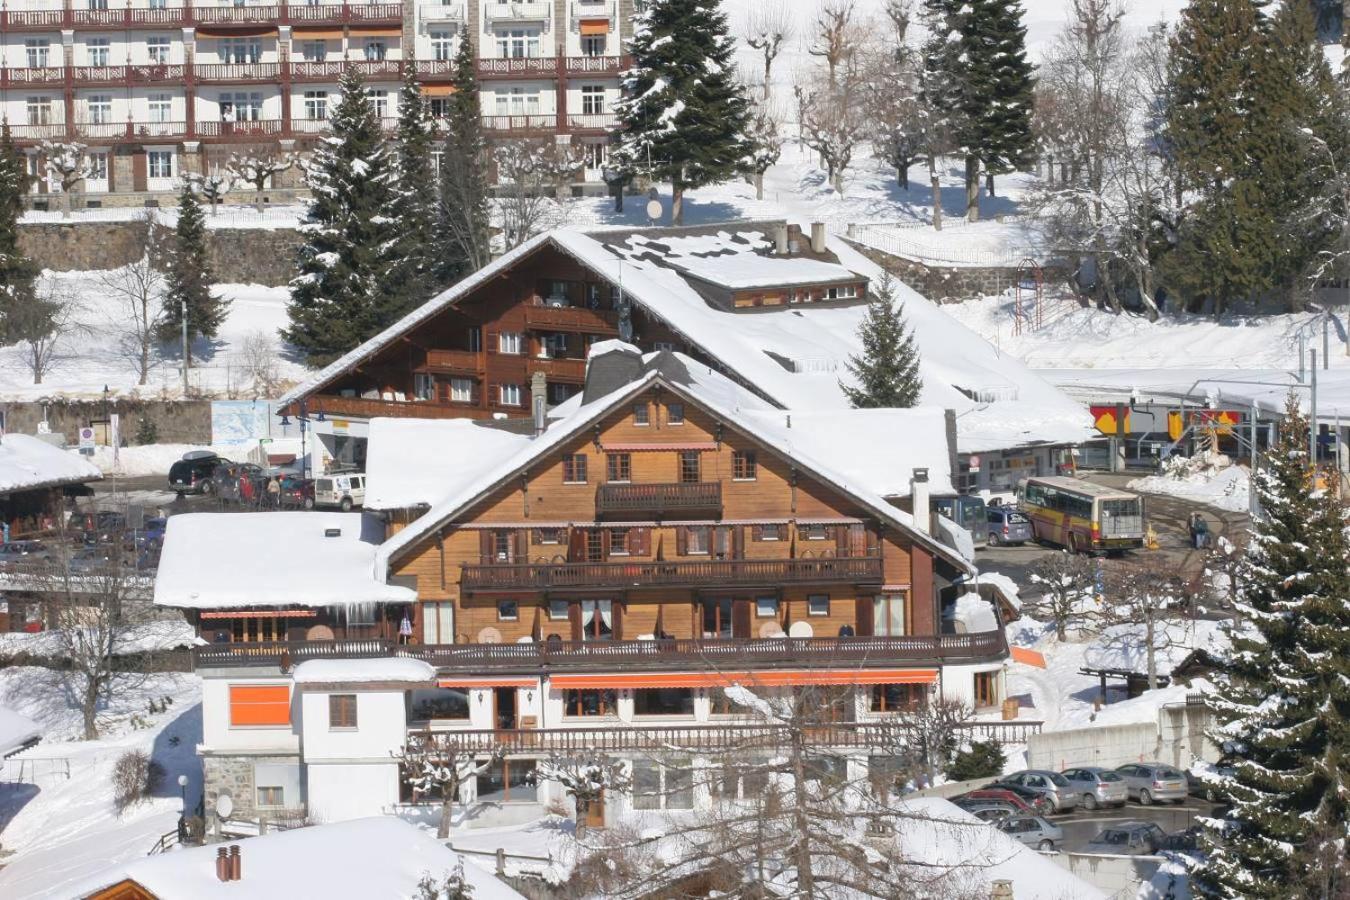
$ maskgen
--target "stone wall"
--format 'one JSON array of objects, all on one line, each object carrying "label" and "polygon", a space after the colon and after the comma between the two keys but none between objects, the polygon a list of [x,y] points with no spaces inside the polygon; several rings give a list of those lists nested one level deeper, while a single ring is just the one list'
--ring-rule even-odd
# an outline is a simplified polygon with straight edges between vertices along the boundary
[{"label": "stone wall", "polygon": [[[120,415],[122,433],[127,443],[134,443],[142,419],[148,419],[156,426],[158,443],[211,444],[211,402],[207,400],[173,401],[118,398],[110,401],[106,411]],[[69,444],[78,442],[78,429],[91,421],[105,419],[105,406],[102,400],[82,401],[62,399],[46,404],[47,420],[52,431],[64,434]],[[43,404],[36,402],[12,402],[4,404],[7,429],[17,433],[34,434],[43,418]]]},{"label": "stone wall", "polygon": [[[233,802],[232,819],[255,819],[257,815],[254,773],[256,764],[298,765],[300,761],[298,756],[273,755],[252,755],[230,756],[204,755],[202,759],[204,780],[203,784],[206,821],[212,823],[218,821],[215,814],[217,800],[223,794],[227,794]],[[287,797],[288,808],[300,806],[298,797],[293,801]]]},{"label": "stone wall", "polygon": [[[883,251],[846,238],[849,245],[880,266],[900,281],[934,302],[957,302],[982,296],[995,296],[1015,285],[1018,274],[1017,267],[997,266],[956,266],[946,267],[930,265]],[[1067,273],[1053,267],[1043,267],[1043,276],[1046,284],[1066,279]]]},{"label": "stone wall", "polygon": [[[127,264],[141,257],[142,249],[135,222],[71,222],[22,225],[20,231],[20,248],[42,268],[60,271],[111,269]],[[253,283],[274,286],[285,285],[295,273],[296,251],[300,243],[299,234],[293,229],[229,229],[208,229],[208,245],[219,281],[227,283]]]}]

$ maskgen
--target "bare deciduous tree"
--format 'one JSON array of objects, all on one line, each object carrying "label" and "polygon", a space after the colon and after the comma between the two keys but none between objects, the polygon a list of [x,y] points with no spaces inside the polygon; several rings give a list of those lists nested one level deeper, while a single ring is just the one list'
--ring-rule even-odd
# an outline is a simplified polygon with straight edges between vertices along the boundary
[{"label": "bare deciduous tree", "polygon": [[227,166],[227,171],[235,178],[251,186],[255,193],[255,202],[257,210],[261,213],[263,206],[263,193],[275,176],[293,167],[298,160],[295,154],[266,149],[261,149],[256,152],[231,154]]},{"label": "bare deciduous tree", "polygon": [[746,165],[755,187],[757,200],[764,200],[764,175],[781,157],[783,142],[779,126],[779,118],[775,111],[766,103],[757,106],[751,119],[747,134],[749,149]]},{"label": "bare deciduous tree", "polygon": [[603,802],[608,794],[629,792],[632,780],[623,762],[602,753],[592,751],[572,756],[554,755],[537,763],[535,778],[558,783],[567,795],[573,798],[576,809],[576,832],[579,836],[585,831],[589,815],[594,806]]},{"label": "bare deciduous tree", "polygon": [[462,789],[469,781],[488,769],[497,756],[490,756],[484,760],[478,759],[481,755],[468,752],[456,743],[451,733],[426,730],[409,734],[407,742],[397,757],[402,769],[402,779],[413,788],[415,798],[422,795],[440,798],[441,810],[437,836],[442,840],[449,837],[454,803],[461,800]]},{"label": "bare deciduous tree", "polygon": [[561,145],[550,139],[505,142],[495,145],[493,153],[500,177],[499,208],[503,218],[503,237],[508,250],[520,245],[553,222],[561,219],[561,204],[559,198],[566,190],[567,182],[584,164],[581,148],[570,144]]},{"label": "bare deciduous tree", "polygon": [[55,281],[48,281],[38,289],[38,295],[32,302],[23,304],[11,312],[7,322],[9,338],[20,346],[22,357],[35,385],[43,383],[43,379],[61,361],[60,349],[68,335],[88,330],[74,320],[80,307],[78,297]]},{"label": "bare deciduous tree", "polygon": [[837,73],[846,65],[858,46],[859,28],[854,19],[855,11],[854,0],[824,0],[817,10],[810,37],[811,41],[807,48],[807,54],[825,59],[831,87],[837,87]]},{"label": "bare deciduous tree", "polygon": [[746,44],[760,53],[763,59],[763,97],[766,102],[771,97],[771,75],[773,64],[779,54],[784,43],[791,40],[795,32],[795,21],[786,3],[781,0],[760,0],[752,9],[742,37]]},{"label": "bare deciduous tree", "polygon": [[1186,626],[1180,617],[1190,604],[1184,587],[1174,574],[1140,564],[1122,563],[1106,571],[1105,594],[1101,607],[1102,634],[1097,639],[1100,645],[1114,656],[1116,650],[1129,655],[1142,648],[1149,690],[1158,689],[1158,655],[1164,651],[1186,645]]},{"label": "bare deciduous tree", "polygon": [[100,272],[97,280],[100,286],[121,307],[116,328],[118,350],[137,367],[138,385],[146,385],[151,368],[152,352],[159,342],[158,334],[165,284],[161,269],[164,249],[158,245],[156,222],[153,212],[148,212],[132,223],[131,230],[136,245],[141,251],[138,259],[119,268]]},{"label": "bare deciduous tree", "polygon": [[857,85],[851,82],[838,86],[832,79],[829,84],[795,87],[800,113],[800,134],[803,144],[818,154],[825,169],[828,181],[838,193],[843,194],[843,173],[851,163],[853,152],[866,133],[867,124]]},{"label": "bare deciduous tree", "polygon": [[862,75],[859,86],[863,90],[866,115],[870,122],[868,131],[875,154],[895,168],[899,187],[909,189],[908,169],[928,153],[933,138],[929,133],[929,118],[923,107],[920,88],[920,57],[905,42],[909,21],[909,0],[893,0],[886,10],[894,23],[890,39],[875,36],[866,42],[860,51]]},{"label": "bare deciduous tree", "polygon": [[88,177],[91,172],[91,163],[86,145],[76,142],[60,142],[44,141],[41,146],[42,153],[45,158],[47,172],[58,182],[63,198],[63,214],[69,215],[72,208],[74,188]]},{"label": "bare deciduous tree", "polygon": [[236,176],[228,169],[222,169],[217,166],[212,166],[205,174],[189,176],[196,190],[207,200],[211,207],[212,215],[218,213],[218,207],[226,195],[233,187]]},{"label": "bare deciduous tree", "polygon": [[251,332],[245,337],[241,349],[241,361],[245,374],[251,379],[254,394],[264,397],[271,397],[280,380],[280,362],[274,338],[267,332],[259,329]]},{"label": "bare deciduous tree", "polygon": [[1024,608],[1030,616],[1053,623],[1059,641],[1067,640],[1069,628],[1081,630],[1091,625],[1097,618],[1098,612],[1095,594],[1097,571],[1093,562],[1079,554],[1062,551],[1042,557],[1034,564],[1030,576],[1031,582],[1039,586],[1042,592],[1040,597],[1025,602]]},{"label": "bare deciduous tree", "polygon": [[963,726],[973,718],[973,711],[964,703],[958,700],[929,697],[880,722],[880,745],[896,757],[906,761],[915,774],[922,773],[929,785],[934,784],[939,774],[943,773],[962,743]]}]

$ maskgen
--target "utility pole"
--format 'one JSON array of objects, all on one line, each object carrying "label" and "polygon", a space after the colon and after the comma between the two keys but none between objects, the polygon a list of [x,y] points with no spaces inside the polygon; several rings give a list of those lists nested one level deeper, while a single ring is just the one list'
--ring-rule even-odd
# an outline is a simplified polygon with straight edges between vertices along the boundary
[{"label": "utility pole", "polygon": [[1315,471],[1317,463],[1317,437],[1318,433],[1317,412],[1317,378],[1316,374],[1317,368],[1316,349],[1309,350],[1311,355],[1310,360],[1311,379],[1310,386],[1310,461]]},{"label": "utility pole", "polygon": [[190,359],[189,352],[187,313],[186,299],[180,301],[181,336],[183,360],[183,387],[184,399],[187,399],[189,392],[189,375],[188,371]]},{"label": "utility pole", "polygon": [[1251,458],[1250,473],[1251,482],[1249,486],[1249,514],[1254,522],[1258,516],[1260,508],[1258,495],[1255,486],[1255,479],[1258,468],[1257,430],[1258,408],[1257,402],[1253,401],[1251,408],[1249,422],[1249,438]]},{"label": "utility pole", "polygon": [[1324,312],[1322,318],[1322,366],[1324,370],[1328,369],[1329,363],[1329,343],[1330,321],[1329,313]]}]

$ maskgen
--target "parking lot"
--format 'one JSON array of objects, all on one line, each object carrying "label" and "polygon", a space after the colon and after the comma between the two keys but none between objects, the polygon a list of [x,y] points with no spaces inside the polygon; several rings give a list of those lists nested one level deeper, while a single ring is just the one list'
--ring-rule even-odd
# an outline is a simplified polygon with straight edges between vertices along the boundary
[{"label": "parking lot", "polygon": [[1140,821],[1153,822],[1169,834],[1185,830],[1195,824],[1196,817],[1207,817],[1214,814],[1217,805],[1198,797],[1189,797],[1183,804],[1156,804],[1146,807],[1132,801],[1122,808],[1089,811],[1079,810],[1046,817],[1064,830],[1063,852],[1077,852],[1103,829],[1127,821]]}]

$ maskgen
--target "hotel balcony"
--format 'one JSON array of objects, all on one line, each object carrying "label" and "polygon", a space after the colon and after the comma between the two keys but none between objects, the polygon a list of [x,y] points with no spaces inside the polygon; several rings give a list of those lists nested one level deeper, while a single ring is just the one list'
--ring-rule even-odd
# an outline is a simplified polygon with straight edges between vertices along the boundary
[{"label": "hotel balcony", "polygon": [[583,56],[579,57],[566,57],[564,61],[564,68],[570,74],[583,74],[600,75],[605,74],[616,75],[631,66],[632,60],[630,56]]},{"label": "hotel balcony", "polygon": [[616,19],[616,3],[612,0],[572,0],[570,7],[570,17],[574,26],[584,20],[590,20],[607,19],[611,27]]},{"label": "hotel balcony", "polygon": [[283,121],[278,119],[246,119],[235,121],[201,121],[196,124],[195,129],[197,136],[211,139],[248,141],[279,136],[283,133]]},{"label": "hotel balcony", "polygon": [[539,57],[523,57],[479,58],[476,62],[477,75],[481,78],[514,77],[551,77],[557,73],[559,60],[556,56],[541,56]]},{"label": "hotel balcony", "polygon": [[122,121],[124,122],[78,123],[74,126],[77,136],[86,140],[125,140],[132,141],[150,138],[174,138],[186,136],[186,121],[146,122]]},{"label": "hotel balcony", "polygon": [[286,5],[285,10],[285,18],[292,23],[305,25],[329,23],[400,24],[402,20],[402,6],[398,3],[319,3],[314,5],[304,4]]},{"label": "hotel balcony", "polygon": [[520,136],[541,136],[554,133],[557,125],[557,116],[552,114],[534,114],[530,115],[487,115],[482,117],[482,127],[490,136],[497,137]]},{"label": "hotel balcony", "polygon": [[341,60],[317,62],[303,61],[291,62],[289,72],[292,80],[302,82],[335,82],[348,70],[354,70],[365,79],[380,79],[397,80],[400,76],[401,61],[392,59],[384,60]]},{"label": "hotel balcony", "polygon": [[0,68],[0,87],[27,87],[36,85],[59,84],[65,82],[66,68],[59,66],[49,66],[45,67],[28,67]]},{"label": "hotel balcony", "polygon": [[553,641],[489,644],[401,645],[382,639],[226,643],[202,645],[192,650],[195,668],[262,667],[287,663],[293,665],[309,659],[353,659],[397,656],[422,659],[445,673],[536,673],[566,670],[630,671],[635,670],[713,671],[788,669],[801,666],[857,668],[988,661],[1000,658],[1008,652],[1002,631],[962,634],[889,636],[678,639],[616,641]]},{"label": "hotel balcony", "polygon": [[526,327],[532,330],[606,335],[613,336],[618,334],[618,313],[610,310],[593,310],[586,307],[564,306],[530,305],[525,308]]},{"label": "hotel balcony", "polygon": [[568,114],[566,118],[568,130],[575,133],[584,133],[605,134],[613,130],[617,124],[617,116],[612,113],[584,114]]},{"label": "hotel balcony", "polygon": [[548,2],[500,2],[500,0],[487,0],[483,5],[486,18],[492,22],[506,21],[511,22],[546,21],[552,17],[553,4]]},{"label": "hotel balcony", "polygon": [[537,371],[543,373],[549,381],[558,381],[585,384],[586,360],[575,358],[556,358],[536,357],[530,361],[528,368],[531,373]]},{"label": "hotel balcony", "polygon": [[458,23],[463,22],[466,16],[464,3],[452,3],[425,3],[418,5],[419,21],[426,23],[437,22],[449,22]]},{"label": "hotel balcony", "polygon": [[[308,411],[312,416],[322,412],[328,416],[340,418],[347,417],[367,419],[377,417],[438,418],[492,418],[493,410],[471,405],[375,398],[349,397],[319,394],[308,397],[305,402]],[[294,413],[297,407],[293,404],[285,409],[287,413]]]},{"label": "hotel balcony", "polygon": [[282,7],[274,6],[231,5],[229,6],[194,6],[191,11],[195,23],[207,25],[226,25],[241,24],[274,25],[281,19]]},{"label": "hotel balcony", "polygon": [[598,588],[619,590],[646,587],[698,588],[703,587],[774,587],[786,584],[881,584],[883,567],[881,557],[840,557],[834,558],[676,560],[587,563],[494,564],[463,566],[461,582],[464,591],[531,592],[558,589]]},{"label": "hotel balcony", "polygon": [[722,509],[721,482],[607,484],[598,485],[596,495],[596,517],[614,516],[645,519],[690,516],[719,516]]},{"label": "hotel balcony", "polygon": [[194,78],[200,82],[264,82],[279,81],[281,72],[281,63],[219,63],[217,64],[194,64],[193,69]]},{"label": "hotel balcony", "polygon": [[18,123],[9,125],[10,135],[16,140],[37,140],[60,139],[66,137],[67,127],[64,122],[32,123]]}]

